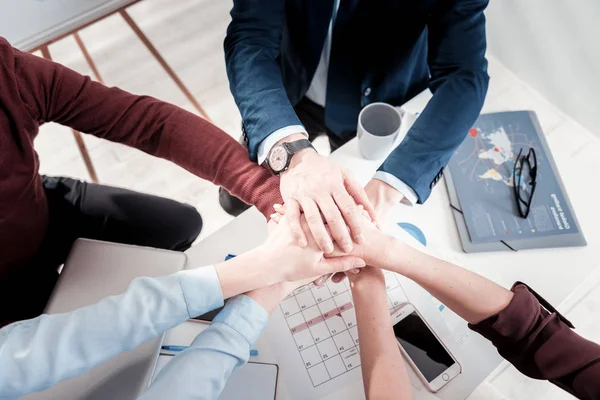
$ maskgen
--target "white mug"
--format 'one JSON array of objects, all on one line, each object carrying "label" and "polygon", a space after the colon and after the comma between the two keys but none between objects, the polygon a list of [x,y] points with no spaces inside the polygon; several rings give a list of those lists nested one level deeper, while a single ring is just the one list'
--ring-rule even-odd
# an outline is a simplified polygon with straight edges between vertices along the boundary
[{"label": "white mug", "polygon": [[404,114],[403,110],[398,109],[386,103],[379,102],[370,104],[363,108],[359,114],[357,132],[360,153],[365,159],[372,160],[377,160],[386,156],[394,148],[397,137],[400,133]]}]

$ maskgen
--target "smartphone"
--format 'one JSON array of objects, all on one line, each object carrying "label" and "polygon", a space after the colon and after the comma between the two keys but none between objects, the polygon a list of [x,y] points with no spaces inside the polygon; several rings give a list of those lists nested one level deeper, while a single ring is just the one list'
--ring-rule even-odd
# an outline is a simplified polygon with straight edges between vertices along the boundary
[{"label": "smartphone", "polygon": [[412,304],[407,303],[392,315],[394,332],[403,355],[427,388],[432,392],[437,392],[450,381],[461,373],[462,367],[425,321]]},{"label": "smartphone", "polygon": [[191,320],[199,321],[204,322],[208,322],[208,323],[212,322],[215,316],[225,307],[223,306],[208,312],[199,316],[193,317]]}]

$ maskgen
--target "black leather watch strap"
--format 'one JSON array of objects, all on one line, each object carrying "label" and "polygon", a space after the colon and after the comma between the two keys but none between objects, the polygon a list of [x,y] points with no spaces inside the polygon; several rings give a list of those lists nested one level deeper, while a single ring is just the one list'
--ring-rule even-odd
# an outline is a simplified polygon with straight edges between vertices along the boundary
[{"label": "black leather watch strap", "polygon": [[307,148],[314,148],[309,140],[305,139],[302,139],[291,142],[287,142],[283,143],[288,152],[288,154],[292,155],[299,152],[300,151]]}]

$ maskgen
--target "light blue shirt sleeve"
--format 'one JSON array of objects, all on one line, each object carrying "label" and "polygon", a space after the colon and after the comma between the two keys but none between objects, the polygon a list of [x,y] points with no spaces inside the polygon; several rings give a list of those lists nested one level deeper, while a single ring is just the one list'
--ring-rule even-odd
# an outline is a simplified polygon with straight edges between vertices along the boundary
[{"label": "light blue shirt sleeve", "polygon": [[17,322],[0,329],[0,399],[14,399],[31,392],[44,390],[62,380],[72,378],[113,357],[165,332],[190,318],[219,307],[224,303],[218,277],[214,268],[209,266],[156,278],[143,277],[135,279],[123,294],[106,298],[95,304],[62,314],[43,315],[33,319]]},{"label": "light blue shirt sleeve", "polygon": [[228,379],[235,368],[245,365],[248,361],[250,350],[260,335],[269,318],[268,312],[255,301],[243,294],[230,299],[225,307],[214,319],[210,326],[196,337],[189,348],[176,355],[160,372],[145,393],[139,398],[144,400],[183,399],[218,399]]}]

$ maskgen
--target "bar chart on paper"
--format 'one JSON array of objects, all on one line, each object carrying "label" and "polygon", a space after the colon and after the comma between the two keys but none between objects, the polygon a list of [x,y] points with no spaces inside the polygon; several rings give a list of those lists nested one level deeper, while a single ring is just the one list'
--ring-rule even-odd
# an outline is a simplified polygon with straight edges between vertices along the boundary
[{"label": "bar chart on paper", "polygon": [[[319,287],[312,284],[301,287],[288,296],[280,305],[280,309],[293,340],[313,387],[317,387],[342,375],[360,366],[360,348],[354,306],[348,282],[345,280],[339,283],[328,282],[324,285]],[[385,275],[390,313],[408,300],[396,274],[385,271]]]}]

